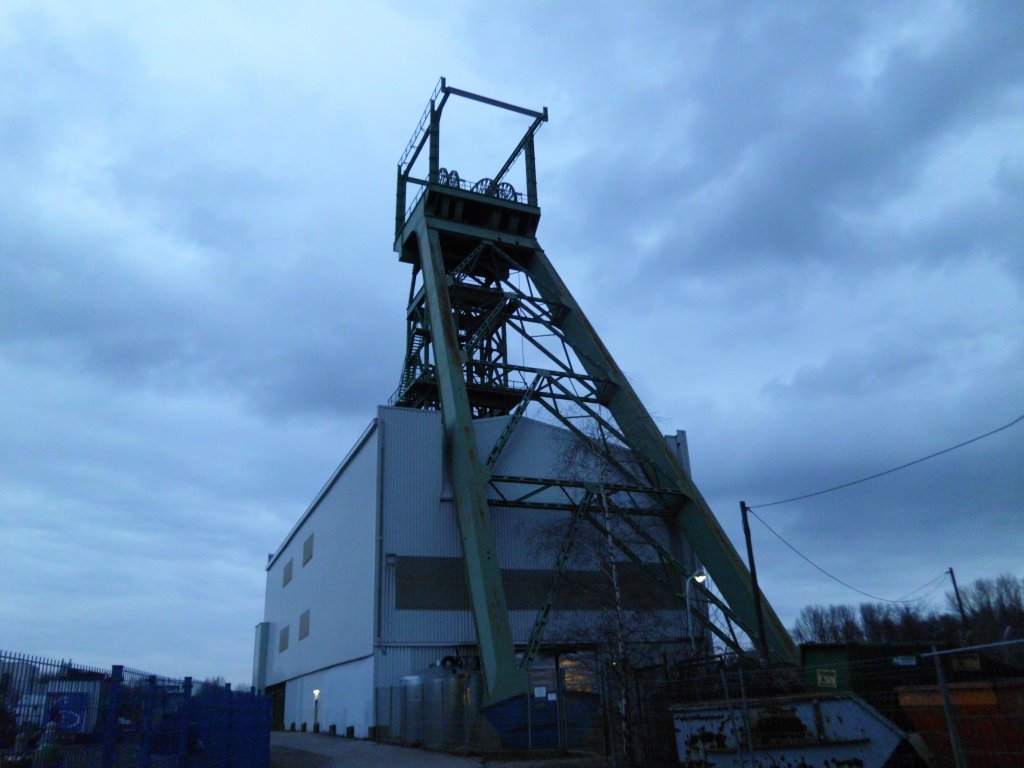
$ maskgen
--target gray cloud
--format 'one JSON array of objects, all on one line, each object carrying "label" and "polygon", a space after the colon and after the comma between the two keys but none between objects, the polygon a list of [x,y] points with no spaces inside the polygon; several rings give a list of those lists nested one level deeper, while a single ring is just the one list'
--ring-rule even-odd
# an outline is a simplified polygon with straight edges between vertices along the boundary
[{"label": "gray cloud", "polygon": [[[1020,412],[1024,357],[1022,106],[1021,11],[1014,3],[873,8],[640,6],[550,4],[453,4],[427,13],[401,4],[331,9],[300,4],[287,14],[216,3],[141,13],[126,5],[101,11],[55,4],[12,3],[0,12],[0,78],[19,85],[0,94],[0,415],[10,439],[0,442],[0,499],[12,548],[0,574],[9,586],[0,645],[101,663],[122,662],[164,673],[247,679],[252,626],[261,615],[263,561],[397,382],[408,271],[391,252],[394,165],[435,78],[531,106],[549,105],[552,119],[538,137],[544,245],[665,431],[689,429],[695,475],[732,536],[740,541],[736,504],[783,498],[878,471],[998,425]],[[1018,569],[1021,437],[1016,430],[876,483],[763,513],[773,526],[840,576],[881,595],[907,592],[951,564],[968,579]],[[807,603],[860,599],[825,580],[755,525],[765,589],[787,621]],[[446,157],[468,177],[493,172],[490,145],[516,127],[469,109],[451,112]]]}]

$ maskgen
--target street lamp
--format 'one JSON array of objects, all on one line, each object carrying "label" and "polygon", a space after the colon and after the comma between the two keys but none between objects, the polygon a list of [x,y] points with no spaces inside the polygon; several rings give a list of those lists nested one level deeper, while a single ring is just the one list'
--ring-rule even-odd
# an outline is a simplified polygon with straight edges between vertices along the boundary
[{"label": "street lamp", "polygon": [[314,698],[314,721],[313,728],[314,732],[319,732],[318,715],[318,709],[320,690],[315,688],[313,692]]},{"label": "street lamp", "polygon": [[707,579],[707,574],[703,570],[699,570],[687,578],[685,585],[685,593],[687,613],[687,622],[688,634],[692,651],[696,653],[696,643],[693,631],[693,611],[691,599],[691,582],[703,583]]}]

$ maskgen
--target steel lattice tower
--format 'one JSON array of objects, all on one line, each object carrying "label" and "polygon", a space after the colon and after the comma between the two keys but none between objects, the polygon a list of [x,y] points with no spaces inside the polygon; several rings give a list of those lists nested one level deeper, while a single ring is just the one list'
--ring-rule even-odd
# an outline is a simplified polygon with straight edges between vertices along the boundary
[{"label": "steel lattice tower", "polygon": [[[613,496],[616,518],[658,554],[662,568],[651,577],[682,599],[682,583],[690,574],[680,555],[651,540],[638,520],[653,513],[668,518],[706,567],[724,601],[701,586],[701,597],[752,638],[757,638],[755,602],[746,566],[536,239],[539,217],[533,137],[549,115],[450,87],[442,77],[398,165],[395,251],[413,270],[407,314],[407,347],[400,383],[390,402],[401,407],[441,409],[468,585],[489,704],[526,692],[525,666],[533,656],[550,604],[543,606],[522,662],[517,663],[490,519],[488,496],[498,496],[502,505],[568,510],[573,513],[571,532],[580,520],[596,526],[633,562],[640,562],[629,542],[606,527],[594,510]],[[556,479],[492,475],[492,466],[527,408],[539,409],[592,446],[615,471],[618,481],[600,485]],[[440,122],[445,105],[453,95],[530,117],[530,125],[496,175],[470,184],[440,164]],[[770,605],[761,597],[768,654],[788,662],[796,655],[791,639]],[[488,457],[478,454],[472,419],[500,415],[512,417]],[[509,337],[521,339],[541,365],[510,362]],[[521,157],[525,163],[526,194],[519,193],[504,178]],[[737,647],[736,636],[694,611],[710,631],[730,647]],[[412,168],[427,147],[429,171],[425,179],[412,176]],[[560,490],[564,502],[538,501],[541,491]],[[420,186],[416,198],[407,206],[409,184]]]}]

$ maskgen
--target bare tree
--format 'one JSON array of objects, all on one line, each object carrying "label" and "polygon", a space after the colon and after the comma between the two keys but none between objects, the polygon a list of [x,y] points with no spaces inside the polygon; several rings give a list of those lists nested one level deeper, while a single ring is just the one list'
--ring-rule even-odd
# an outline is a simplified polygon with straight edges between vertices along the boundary
[{"label": "bare tree", "polygon": [[[631,720],[631,669],[651,662],[657,651],[687,652],[685,603],[668,591],[620,550],[623,544],[654,568],[659,568],[654,548],[624,518],[639,511],[651,511],[637,507],[651,501],[604,488],[618,484],[636,484],[621,476],[621,466],[633,460],[624,450],[597,433],[585,440],[576,436],[562,455],[563,466],[559,468],[560,476],[587,483],[591,489],[585,509],[586,517],[573,524],[573,515],[568,513],[531,528],[532,547],[542,559],[553,558],[562,550],[567,536],[572,536],[572,546],[560,576],[546,637],[570,645],[576,642],[598,647],[602,659],[608,697],[614,717],[609,725],[624,765],[633,765],[635,749]],[[656,527],[663,524],[659,517],[642,516],[635,519],[656,538],[665,534]],[[667,572],[663,576],[670,581],[682,578]]]},{"label": "bare tree", "polygon": [[847,605],[831,605],[827,606],[808,606],[801,610],[792,633],[797,642],[804,643],[810,642],[833,643],[859,641],[864,639],[864,634],[858,622],[854,607]]},{"label": "bare tree", "polygon": [[1024,581],[1007,573],[992,579],[979,579],[960,590],[964,606],[965,624],[961,624],[958,604],[952,591],[946,595],[948,613],[926,610],[921,604],[863,603],[857,609],[849,605],[809,606],[802,609],[791,632],[798,642],[818,642],[835,643],[860,641],[884,643],[908,641],[958,643],[963,639],[976,644],[1024,637]]},{"label": "bare tree", "polygon": [[[993,579],[979,579],[960,590],[966,618],[965,634],[971,642],[991,642],[1024,637],[1024,579],[1019,579],[1010,574],[1003,574]],[[947,593],[946,598],[950,610],[959,610],[954,593]]]}]

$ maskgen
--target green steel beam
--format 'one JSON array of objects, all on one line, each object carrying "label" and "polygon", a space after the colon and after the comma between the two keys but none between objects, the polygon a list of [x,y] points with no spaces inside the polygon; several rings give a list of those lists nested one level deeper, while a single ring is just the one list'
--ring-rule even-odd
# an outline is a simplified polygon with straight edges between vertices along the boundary
[{"label": "green steel beam", "polygon": [[[602,342],[544,252],[538,249],[525,267],[528,275],[546,300],[562,304],[566,310],[559,324],[564,336],[591,377],[612,381],[616,386],[610,389],[605,407],[609,410],[634,451],[649,461],[652,484],[659,485],[666,480],[686,496],[676,516],[680,529],[736,615],[744,626],[757,627],[754,598],[748,571],[698,489],[685,473],[644,406]],[[785,661],[797,661],[796,648],[784,626],[768,602],[762,598],[768,644],[774,655]]]},{"label": "green steel beam", "polygon": [[[712,622],[696,611],[692,611],[687,601],[684,593],[677,591],[676,587],[667,579],[650,568],[651,563],[647,562],[634,552],[630,545],[626,542],[613,531],[605,526],[593,515],[584,509],[580,512],[598,532],[608,537],[619,550],[633,562],[641,567],[643,573],[656,582],[664,589],[687,604],[687,608],[708,630],[714,634],[728,647],[736,651],[741,651],[739,645]],[[704,594],[706,598],[713,598],[717,600],[711,593],[705,590]]]},{"label": "green steel beam", "polygon": [[450,94],[458,96],[528,116],[536,118],[542,121],[547,121],[548,117],[547,109],[545,106],[543,112],[539,112],[460,89],[444,85],[443,90],[446,95]]},{"label": "green steel beam", "polygon": [[[491,475],[489,482],[494,483],[508,483],[520,485],[543,485],[551,487],[561,487],[579,489],[586,489],[595,483],[590,480],[558,478],[542,478],[506,475]],[[683,495],[681,491],[675,489],[652,486],[607,482],[601,482],[602,488],[611,493],[636,493],[656,496],[679,497]]]},{"label": "green steel beam", "polygon": [[555,566],[545,601],[538,611],[519,665],[521,669],[529,669],[537,652],[560,585],[561,575],[567,563],[575,542],[575,536],[583,511],[590,503],[593,493],[589,488],[577,506],[574,510],[556,558]]},{"label": "green steel beam", "polygon": [[[572,512],[576,507],[575,502],[537,502],[517,499],[511,500],[502,498],[492,499],[491,506],[519,509],[528,509],[542,511],[563,512]],[[632,511],[630,514],[643,518],[647,517],[652,518],[657,517],[666,520],[666,514],[658,511]]]},{"label": "green steel beam", "polygon": [[527,145],[532,143],[534,135],[544,121],[538,116],[527,130],[516,147],[493,179],[495,183],[500,182],[513,165],[521,153],[526,149]]},{"label": "green steel beam", "polygon": [[523,416],[533,396],[539,389],[543,379],[540,375],[536,375],[528,388],[519,404],[513,410],[507,423],[491,450],[486,461],[486,467],[492,468],[496,460],[501,453],[506,443],[511,436],[516,426]]},{"label": "green steel beam", "polygon": [[485,680],[487,702],[495,702],[527,692],[527,677],[517,666],[507,607],[492,530],[487,495],[489,473],[478,455],[462,361],[449,293],[439,235],[420,217],[416,231],[438,380],[447,451],[450,462],[454,498],[479,649]]}]

